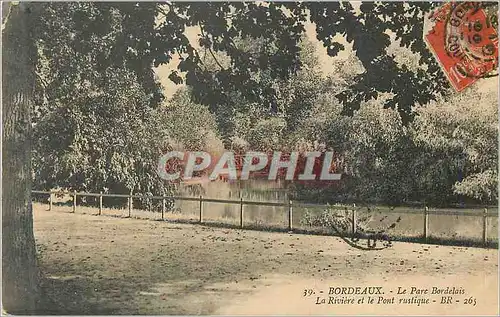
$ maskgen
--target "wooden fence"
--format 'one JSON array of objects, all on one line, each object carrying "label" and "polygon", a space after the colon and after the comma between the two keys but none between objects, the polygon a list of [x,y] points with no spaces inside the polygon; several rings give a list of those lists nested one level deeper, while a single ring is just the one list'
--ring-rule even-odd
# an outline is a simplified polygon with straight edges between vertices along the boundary
[{"label": "wooden fence", "polygon": [[[199,214],[198,222],[203,224],[203,211],[205,203],[239,204],[239,224],[240,228],[244,228],[244,206],[250,205],[283,207],[287,208],[288,230],[293,231],[293,208],[325,208],[344,211],[352,208],[351,213],[351,233],[355,233],[357,226],[357,212],[355,204],[353,207],[304,203],[295,203],[290,200],[286,203],[280,202],[267,202],[243,200],[243,198],[236,200],[206,198],[202,196],[198,197],[172,196],[152,196],[117,194],[79,192],[41,191],[33,190],[32,193],[49,195],[49,210],[52,210],[53,198],[55,194],[71,195],[73,199],[73,207],[72,212],[75,213],[77,206],[77,196],[86,197],[99,197],[99,210],[98,214],[101,215],[103,208],[103,197],[127,198],[128,217],[131,217],[133,205],[133,199],[145,199],[162,200],[161,220],[165,220],[166,202],[167,199],[191,201],[198,201],[199,205],[198,216]],[[426,241],[429,237],[429,215],[454,215],[459,216],[482,217],[482,240],[483,244],[487,244],[488,236],[488,218],[493,217],[498,217],[498,211],[489,211],[488,208],[484,208],[482,214],[475,211],[459,211],[437,210],[430,210],[427,206],[419,210],[387,210],[383,212],[392,213],[422,214],[424,219],[423,224],[423,237]]]}]

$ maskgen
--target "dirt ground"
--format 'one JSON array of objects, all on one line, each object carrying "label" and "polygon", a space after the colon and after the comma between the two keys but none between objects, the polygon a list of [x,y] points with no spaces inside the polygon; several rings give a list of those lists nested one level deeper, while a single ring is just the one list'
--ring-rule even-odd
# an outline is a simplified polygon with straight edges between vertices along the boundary
[{"label": "dirt ground", "polygon": [[[398,315],[402,314],[423,315],[443,314],[454,315],[498,315],[498,250],[490,249],[414,244],[399,242],[391,248],[380,251],[360,251],[349,246],[335,237],[217,228],[207,226],[46,211],[46,206],[34,204],[34,228],[42,271],[47,276],[43,287],[53,304],[48,314],[138,314],[149,315],[188,314],[197,315],[322,314],[381,314]],[[317,304],[317,297],[328,298],[329,287],[346,287],[350,286],[381,286],[386,298],[394,297],[400,287],[410,292],[411,288],[453,287],[464,290],[465,294],[453,295],[453,304],[439,304],[442,295],[416,295],[420,298],[430,298],[431,302],[425,305],[402,303],[388,304]],[[396,300],[413,297],[407,294],[397,296]],[[471,298],[476,300],[475,307],[471,302],[463,303]],[[315,293],[304,296],[305,291],[310,289]]]}]

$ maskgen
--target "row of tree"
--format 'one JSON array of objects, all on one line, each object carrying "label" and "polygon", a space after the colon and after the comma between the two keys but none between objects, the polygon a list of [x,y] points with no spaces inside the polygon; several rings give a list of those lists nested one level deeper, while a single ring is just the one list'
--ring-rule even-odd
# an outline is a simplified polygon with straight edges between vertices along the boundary
[{"label": "row of tree", "polygon": [[[498,157],[497,90],[480,91],[476,85],[459,94],[452,92],[413,110],[414,118],[406,123],[398,111],[385,106],[391,95],[383,94],[361,103],[360,109],[350,116],[343,115],[343,105],[338,99],[338,93],[346,90],[359,73],[363,73],[363,67],[356,57],[335,61],[332,74],[325,77],[321,75],[313,45],[305,40],[301,44],[301,58],[307,67],[285,81],[277,80],[271,84],[280,94],[275,111],[263,111],[262,107],[242,98],[235,98],[230,108],[235,110],[229,113],[201,112],[199,117],[208,122],[217,122],[216,129],[209,133],[212,137],[206,144],[197,143],[196,149],[213,151],[215,145],[225,144],[230,148],[241,151],[251,150],[266,151],[270,150],[301,151],[325,149],[336,151],[342,159],[341,170],[344,174],[344,181],[328,189],[297,186],[290,187],[293,197],[303,200],[330,202],[361,202],[399,204],[417,202],[440,206],[458,203],[490,204],[497,202],[497,161]],[[196,103],[191,88],[180,91],[169,103],[176,104],[183,99],[186,113],[193,113],[203,106]],[[189,121],[177,122],[182,131],[192,131],[183,135],[179,142],[193,145],[200,136],[195,125],[191,126]],[[403,50],[404,63],[410,64],[415,62],[415,57]]]},{"label": "row of tree", "polygon": [[[338,94],[348,89],[364,69],[357,57],[333,61],[333,73],[323,77],[314,47],[305,37],[300,43],[300,58],[303,68],[287,79],[271,79],[264,69],[258,76],[276,91],[276,104],[264,105],[246,98],[235,91],[223,107],[216,100],[206,106],[197,102],[193,87],[182,88],[169,100],[152,107],[137,77],[125,67],[111,68],[62,98],[46,98],[54,110],[35,124],[35,186],[45,189],[57,187],[94,192],[104,190],[120,193],[134,192],[149,195],[169,193],[174,189],[156,176],[156,161],[162,151],[173,149],[218,153],[226,148],[240,151],[299,150],[303,151],[325,149],[336,151],[342,159],[343,180],[339,186],[317,189],[298,186],[289,187],[296,199],[331,202],[348,201],[399,204],[416,201],[439,205],[461,202],[494,203],[497,199],[497,155],[496,94],[480,92],[474,87],[460,94],[449,94],[414,110],[415,118],[406,123],[398,111],[385,106],[392,94],[382,94],[361,103],[360,108],[350,116],[345,115]],[[219,67],[228,67],[229,59],[224,53],[205,56],[203,60],[207,71],[217,72]],[[247,41],[235,38],[246,53],[258,55],[265,41]],[[400,51],[406,64],[415,63],[415,57],[408,51]]]}]

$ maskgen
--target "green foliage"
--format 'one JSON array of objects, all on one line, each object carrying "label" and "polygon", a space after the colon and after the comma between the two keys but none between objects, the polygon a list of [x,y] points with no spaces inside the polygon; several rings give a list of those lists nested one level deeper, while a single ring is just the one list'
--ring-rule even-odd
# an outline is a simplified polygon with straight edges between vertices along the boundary
[{"label": "green foliage", "polygon": [[[152,68],[152,58],[147,55],[145,44],[149,38],[139,38],[147,32],[153,32],[155,21],[155,5],[151,3],[144,3],[138,6],[132,3],[60,2],[62,3],[44,3],[35,28],[34,33],[39,55],[37,68],[40,82],[47,99],[59,99],[68,98],[67,102],[71,104],[71,96],[88,85],[96,83],[101,79],[101,73],[116,68],[126,68],[135,73],[141,86],[148,97],[147,105],[155,107],[163,98],[160,86],[155,80]],[[52,108],[49,102],[38,107],[35,112],[39,116],[43,115]]]},{"label": "green foliage", "polygon": [[[421,178],[422,182],[420,186],[427,187],[427,191],[439,191],[453,195],[461,195],[465,198],[490,203],[496,202],[498,198],[497,180],[498,144],[497,138],[498,134],[498,113],[496,92],[492,91],[487,94],[481,94],[472,88],[455,97],[434,103],[417,110],[418,116],[414,123],[414,139],[420,153],[428,154],[417,156],[422,165],[427,167]],[[440,182],[444,186],[439,186]]]},{"label": "green foliage", "polygon": [[[352,114],[362,103],[385,93],[392,93],[391,97],[386,99],[384,105],[398,111],[405,124],[413,117],[412,108],[415,104],[422,105],[448,92],[449,84],[423,40],[423,17],[441,3],[429,2],[408,3],[400,2],[337,3],[289,2],[238,3],[234,2],[177,2],[173,3],[55,3],[47,5],[49,9],[39,28],[47,46],[55,46],[58,40],[51,40],[51,35],[63,32],[69,37],[73,46],[84,52],[95,52],[94,62],[101,68],[116,63],[126,62],[127,66],[135,71],[148,93],[157,94],[150,66],[170,63],[174,54],[182,55],[177,71],[185,74],[185,83],[192,87],[195,101],[203,104],[228,108],[235,97],[268,106],[276,112],[279,90],[272,84],[277,80],[285,80],[307,66],[307,62],[300,57],[300,44],[305,31],[304,25],[307,21],[315,23],[317,38],[322,41],[330,56],[336,56],[344,47],[337,35],[342,35],[351,45],[364,69],[347,88],[337,94],[345,114]],[[395,55],[386,51],[394,42],[418,55],[418,66],[410,67],[397,61]],[[225,64],[217,62],[218,70],[204,66],[201,50],[209,51],[212,56],[219,53],[228,57]],[[185,33],[187,27],[199,27],[201,35],[198,45],[191,44]],[[64,70],[64,60],[72,60],[72,56],[63,57],[65,52],[51,56],[58,69]],[[240,41],[258,43],[258,54],[254,54]],[[176,70],[170,77],[176,83],[184,82]],[[267,85],[260,74],[270,78]],[[94,51],[96,42],[102,47]]]},{"label": "green foliage", "polygon": [[341,232],[348,233],[352,226],[350,222],[349,213],[348,211],[328,210],[324,210],[320,212],[314,212],[307,209],[303,214],[300,220],[301,225],[324,228],[330,228],[334,226]]},{"label": "green foliage", "polygon": [[223,148],[222,142],[219,138],[215,116],[209,111],[207,106],[194,103],[191,99],[191,95],[189,89],[182,89],[177,91],[170,101],[162,109],[163,128],[169,136],[169,143],[175,146],[178,150],[199,151],[220,152]]},{"label": "green foliage", "polygon": [[[262,87],[270,87],[274,92],[275,96],[271,104],[250,100],[236,90],[231,93],[224,103],[217,99],[208,104],[215,116],[224,141],[228,144],[235,138],[255,149],[279,148],[284,147],[289,134],[295,130],[300,122],[309,116],[312,108],[320,94],[327,88],[325,80],[320,75],[318,60],[314,46],[306,38],[299,43],[300,53],[300,60],[307,67],[285,79],[273,79],[269,70],[263,69],[252,74],[252,78]],[[264,44],[264,40],[260,38],[253,41],[234,39],[239,48],[247,52],[254,58],[258,58]],[[211,72],[215,73],[219,70],[215,59],[224,67],[228,61],[225,54],[215,54],[204,59],[205,65],[211,65]],[[192,86],[192,97],[196,100],[196,86]],[[212,88],[218,91],[220,88],[215,86]]]},{"label": "green foliage", "polygon": [[162,124],[156,111],[143,105],[148,105],[148,99],[134,74],[126,70],[115,68],[101,73],[102,82],[85,87],[71,96],[71,103],[67,103],[67,98],[50,100],[54,110],[42,117],[34,127],[34,147],[33,160],[35,188],[49,189],[57,187],[73,190],[92,192],[107,191],[115,193],[129,193],[156,194],[165,193],[170,190],[156,175],[157,160],[162,150],[167,148],[165,132],[161,128]]},{"label": "green foliage", "polygon": [[457,182],[454,187],[454,193],[465,196],[471,198],[475,200],[490,203],[495,203],[498,199],[498,171],[490,169],[483,172],[475,173],[467,177],[463,180],[461,182]]},{"label": "green foliage", "polygon": [[[37,70],[39,80],[33,118],[34,126],[33,162],[35,188],[48,189],[59,187],[65,189],[91,192],[108,191],[114,193],[138,193],[146,195],[157,195],[171,192],[171,187],[160,180],[156,174],[156,166],[159,155],[168,148],[167,137],[159,111],[155,109],[162,98],[161,91],[152,71],[152,59],[139,52],[142,40],[136,40],[137,32],[143,31],[154,25],[154,6],[146,5],[139,8],[131,4],[116,5],[100,3],[43,3],[35,34],[39,52]],[[142,17],[149,16],[135,26],[130,23],[132,13]],[[114,199],[104,198],[104,204],[115,204]],[[152,201],[138,203],[145,207],[152,207]]]},{"label": "green foliage", "polygon": [[296,133],[309,150],[315,148],[315,144],[323,144],[327,148],[338,152],[342,159],[338,167],[345,172],[341,186],[322,189],[295,187],[295,193],[299,199],[306,199],[333,201],[359,201],[376,203],[401,204],[419,201],[434,205],[444,205],[461,201],[475,203],[494,203],[498,200],[497,179],[498,124],[497,97],[494,92],[480,93],[472,88],[464,92],[448,98],[442,98],[416,110],[416,119],[408,126],[404,125],[398,113],[391,109],[384,109],[385,98],[380,97],[363,104],[361,108],[350,117],[341,115],[341,105],[329,93],[319,98],[311,116],[302,123]]},{"label": "green foliage", "polygon": [[[336,56],[344,47],[335,35],[341,34],[351,44],[365,71],[357,76],[355,82],[337,95],[343,106],[344,113],[351,114],[360,107],[362,102],[377,97],[379,93],[393,93],[385,102],[385,106],[398,110],[405,124],[413,117],[411,109],[415,103],[422,105],[448,92],[449,85],[440,68],[423,41],[423,17],[440,4],[431,2],[415,3],[391,2],[363,3],[356,8],[350,3],[306,3],[283,3],[277,2],[254,3],[178,3],[159,5],[157,10],[164,19],[156,34],[163,39],[164,50],[153,51],[156,65],[169,61],[170,51],[185,54],[177,70],[185,73],[186,83],[193,88],[194,96],[198,102],[210,105],[216,104],[226,108],[236,92],[239,97],[276,109],[279,92],[273,85],[264,83],[260,74],[264,69],[271,82],[287,79],[305,66],[300,57],[299,44],[303,36],[307,19],[316,24],[317,38],[322,41],[330,56]],[[190,44],[183,32],[187,26],[199,26],[201,31],[200,50],[209,50],[211,54],[222,52],[228,57],[227,64],[218,63],[218,68],[215,72],[205,69],[199,50]],[[387,53],[387,49],[392,43],[389,33],[394,35],[400,46],[419,54],[418,67],[410,68],[396,61],[395,56]],[[262,42],[257,56],[233,39]],[[177,82],[181,79],[175,71],[170,78]],[[169,44],[169,40],[172,33],[177,35]]]},{"label": "green foliage", "polygon": [[[311,11],[311,21],[317,23],[318,39],[323,41],[329,55],[333,56],[345,47],[334,40],[334,35],[339,33],[344,34],[348,42],[352,44],[357,56],[366,71],[357,76],[355,83],[346,90],[337,95],[344,106],[344,113],[351,114],[361,106],[362,102],[377,97],[379,93],[390,93],[394,95],[385,101],[385,107],[396,108],[405,123],[412,118],[411,109],[415,103],[422,105],[433,99],[438,95],[445,93],[449,86],[437,63],[427,49],[423,39],[423,16],[433,8],[441,4],[426,2],[413,3],[395,2],[364,2],[359,5],[359,10],[355,10],[351,3],[311,3],[309,7]],[[395,39],[400,41],[400,46],[409,48],[413,52],[418,52],[421,56],[418,69],[413,70],[398,64],[392,55],[387,54],[386,48],[391,44],[389,33],[396,34]]]},{"label": "green foliage", "polygon": [[405,186],[411,178],[407,173],[401,174],[404,169],[400,168],[404,163],[405,147],[411,142],[407,136],[407,132],[398,113],[390,109],[383,109],[384,99],[369,101],[349,118],[338,116],[334,117],[327,127],[327,136],[326,143],[328,147],[340,152],[343,159],[342,163],[349,176],[347,191],[358,200],[365,201],[385,201],[393,203],[400,203],[408,198],[408,192],[412,189]]},{"label": "green foliage", "polygon": [[[271,149],[332,149],[338,152],[338,166],[346,173],[342,187],[326,189],[331,200],[342,192],[346,200],[370,200],[397,204],[415,200],[441,203],[454,201],[459,196],[484,202],[496,200],[497,125],[492,120],[498,113],[488,108],[474,109],[478,96],[472,92],[461,99],[452,97],[448,82],[422,39],[424,15],[440,3],[371,2],[367,3],[268,3],[208,2],[142,3],[46,3],[37,27],[39,91],[35,112],[35,135],[38,139],[35,149],[36,183],[45,188],[56,186],[88,190],[115,184],[112,190],[157,193],[167,189],[152,172],[158,154],[171,146],[187,149],[221,149],[221,139],[227,148],[264,150]],[[352,46],[354,54],[334,65],[335,71],[326,79],[320,75],[317,56],[304,35],[306,19],[315,23],[317,36],[332,57],[344,49],[339,34]],[[176,83],[186,83],[190,90],[180,92],[162,107],[161,93],[151,67],[171,62],[174,54],[180,56],[180,62],[169,78]],[[199,43],[191,44],[185,32],[191,26],[200,30]],[[487,104],[496,103],[496,96],[483,102]]]},{"label": "green foliage", "polygon": [[266,119],[261,120],[252,128],[250,130],[247,135],[247,138],[250,148],[260,151],[270,151],[280,149],[282,142],[281,136],[286,126],[286,122],[283,118],[275,117],[271,117]]},{"label": "green foliage", "polygon": [[[352,208],[345,208],[344,210],[340,210],[338,208],[331,208],[320,211],[314,211],[306,209],[300,220],[301,225],[313,227],[331,228],[334,227],[340,232],[346,234],[352,233]],[[373,222],[373,214],[369,208],[368,212],[358,214],[356,220],[356,229],[359,231],[364,231],[369,230],[371,226],[370,222]]]}]

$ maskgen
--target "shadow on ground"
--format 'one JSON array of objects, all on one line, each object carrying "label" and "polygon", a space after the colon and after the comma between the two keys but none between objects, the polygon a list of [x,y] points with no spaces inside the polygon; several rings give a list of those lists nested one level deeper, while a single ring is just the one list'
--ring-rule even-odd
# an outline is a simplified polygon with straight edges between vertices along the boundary
[{"label": "shadow on ground", "polygon": [[[221,299],[227,298],[227,289],[213,286],[217,283],[228,283],[228,278],[235,278],[233,274],[218,277],[212,276],[208,279],[196,277],[190,280],[181,275],[177,276],[170,276],[166,274],[161,278],[151,271],[162,271],[157,263],[152,263],[150,268],[144,270],[143,275],[136,271],[136,276],[128,276],[108,278],[97,276],[83,276],[87,273],[85,267],[76,268],[74,272],[65,271],[59,263],[51,263],[45,262],[41,267],[43,272],[58,271],[57,276],[46,273],[42,280],[42,290],[43,298],[36,315],[177,315],[211,315],[220,307],[216,305],[221,301],[213,301],[214,297]],[[188,305],[191,300],[186,297],[196,299],[200,301],[192,306]],[[249,290],[238,290],[240,294],[249,292]],[[78,273],[82,275],[73,274]]]},{"label": "shadow on ground", "polygon": [[291,277],[356,281],[365,276],[391,275],[412,276],[417,279],[422,276],[442,276],[444,272],[454,272],[458,276],[469,276],[480,264],[483,272],[498,271],[497,252],[478,248],[432,247],[415,244],[397,244],[393,247],[379,252],[362,252],[348,246],[338,238],[242,230],[225,224],[182,225],[167,221],[143,221],[127,218],[114,218],[34,210],[34,226],[40,268],[44,275],[42,287],[45,301],[39,314],[48,315],[210,315],[235,302],[245,301],[254,292],[274,283],[273,276],[279,274],[283,283]]},{"label": "shadow on ground", "polygon": [[[497,249],[499,248],[498,240],[489,240],[485,243],[478,239],[462,237],[457,237],[451,238],[430,236],[426,238],[422,236],[405,236],[397,234],[389,234],[391,241],[406,242],[424,244],[450,246],[476,247],[480,248]],[[309,229],[299,228],[294,228],[291,232],[290,230],[277,225],[262,225],[246,224],[244,230],[276,232],[311,235],[326,236],[339,236],[335,231],[324,228],[313,228]],[[236,225],[218,221],[204,221],[202,225],[208,227],[234,229],[241,229],[240,225]],[[153,220],[156,221],[165,221],[173,223],[200,225],[197,220],[178,219],[172,220],[160,220]],[[359,238],[365,239],[369,236],[365,234],[359,234]],[[350,234],[345,236],[349,238]]]},{"label": "shadow on ground", "polygon": [[121,294],[125,297],[130,297],[131,285],[125,281],[114,281],[112,280],[96,282],[88,278],[76,277],[65,278],[53,277],[44,277],[42,281],[42,288],[44,296],[42,305],[39,314],[48,315],[106,315],[115,314],[121,309],[112,301],[103,299],[101,294],[105,294],[116,287],[122,286]]}]

